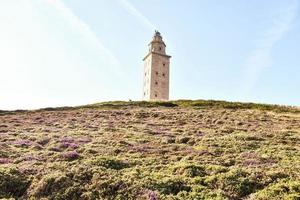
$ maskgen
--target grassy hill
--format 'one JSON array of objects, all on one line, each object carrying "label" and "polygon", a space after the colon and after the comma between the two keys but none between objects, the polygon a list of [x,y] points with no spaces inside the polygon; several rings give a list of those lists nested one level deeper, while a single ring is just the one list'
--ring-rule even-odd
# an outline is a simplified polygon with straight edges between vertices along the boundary
[{"label": "grassy hill", "polygon": [[300,199],[300,109],[273,105],[236,103],[217,101],[193,101],[183,100],[168,102],[109,102],[78,107],[50,108],[32,111],[0,111],[0,198],[73,200],[80,199],[147,199],[151,200],[164,199],[257,199],[261,200],[278,199]]}]

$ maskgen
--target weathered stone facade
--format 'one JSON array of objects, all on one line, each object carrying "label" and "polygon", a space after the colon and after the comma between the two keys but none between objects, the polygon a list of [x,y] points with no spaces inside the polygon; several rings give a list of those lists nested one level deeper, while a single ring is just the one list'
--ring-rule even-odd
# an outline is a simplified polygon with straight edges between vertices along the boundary
[{"label": "weathered stone facade", "polygon": [[157,30],[154,35],[152,40],[149,45],[149,51],[147,55],[143,58],[144,64],[144,77],[143,96],[143,100],[150,101],[148,100],[159,101],[165,101],[169,100],[169,93],[170,59],[172,57],[166,54],[166,46],[164,42],[160,33]]}]

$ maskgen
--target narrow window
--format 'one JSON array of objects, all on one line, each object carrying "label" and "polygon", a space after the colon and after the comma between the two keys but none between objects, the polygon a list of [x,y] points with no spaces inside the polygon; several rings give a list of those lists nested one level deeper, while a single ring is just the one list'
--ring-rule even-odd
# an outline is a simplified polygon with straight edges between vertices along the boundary
[{"label": "narrow window", "polygon": [[156,80],[155,85],[158,85],[158,82]]},{"label": "narrow window", "polygon": [[158,75],[159,74],[156,70],[156,75]]},{"label": "narrow window", "polygon": [[164,76],[162,77],[165,77],[165,73],[161,74]]},{"label": "narrow window", "polygon": [[155,94],[155,97],[157,97],[157,94]]},{"label": "narrow window", "polygon": [[165,66],[165,63],[163,63],[163,66]]},{"label": "narrow window", "polygon": [[162,49],[160,46],[159,48],[160,52]]}]

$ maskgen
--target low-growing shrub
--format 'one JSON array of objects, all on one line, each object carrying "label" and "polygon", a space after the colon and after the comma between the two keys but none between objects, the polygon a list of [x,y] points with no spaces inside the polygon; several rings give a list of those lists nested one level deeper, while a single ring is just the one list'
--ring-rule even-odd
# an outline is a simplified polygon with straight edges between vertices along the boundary
[{"label": "low-growing shrub", "polygon": [[84,191],[82,185],[81,185],[77,182],[76,182],[66,175],[64,174],[58,173],[54,173],[56,174],[50,174],[43,177],[38,183],[35,187],[31,194],[31,196],[36,198],[39,199],[46,197],[49,199],[61,200],[68,199],[77,200],[81,199],[80,197]]},{"label": "low-growing shrub", "polygon": [[190,137],[184,136],[180,136],[176,138],[176,143],[183,144],[189,143],[188,142],[192,139]]},{"label": "low-growing shrub", "polygon": [[68,152],[62,153],[62,155],[61,155],[63,159],[70,161],[71,161],[75,160],[79,158],[79,154],[75,151],[70,151]]},{"label": "low-growing shrub", "polygon": [[296,200],[300,199],[300,180],[292,180],[286,179],[276,183],[272,184],[260,191],[255,195],[255,199],[258,200],[270,200],[268,199],[278,200],[285,199]]},{"label": "low-growing shrub", "polygon": [[168,144],[176,143],[174,142],[176,141],[174,137],[166,137],[162,139],[162,142]]},{"label": "low-growing shrub", "polygon": [[165,178],[160,180],[152,181],[152,182],[149,187],[149,189],[158,191],[162,194],[167,195],[173,194],[171,195],[176,195],[180,192],[183,191],[187,191],[188,193],[191,189],[191,187],[187,185],[181,180],[179,179]]},{"label": "low-growing shrub", "polygon": [[93,199],[99,199],[116,200],[139,199],[141,199],[139,197],[144,195],[145,190],[142,188],[141,183],[142,180],[137,180],[136,177],[130,175],[124,176],[120,173],[116,171],[111,171],[111,169],[109,173],[105,173],[101,172],[94,174],[91,185],[89,186],[90,190],[95,192],[91,195],[94,195]]},{"label": "low-growing shrub", "polygon": [[26,192],[31,183],[30,179],[23,174],[19,171],[15,169],[7,168],[0,168],[0,198],[19,198],[23,196]]},{"label": "low-growing shrub", "polygon": [[205,184],[210,187],[214,189],[220,189],[226,192],[228,198],[233,199],[240,199],[262,188],[263,185],[259,181],[255,176],[248,172],[240,169],[233,169],[225,173],[222,173],[210,176],[205,180]]},{"label": "low-growing shrub", "polygon": [[49,138],[42,138],[38,140],[37,143],[43,146],[47,144],[48,144],[51,139]]},{"label": "low-growing shrub", "polygon": [[111,158],[107,158],[101,157],[99,158],[97,158],[92,161],[92,164],[99,166],[106,167],[104,168],[110,169],[119,170],[130,167],[130,164],[124,161],[116,159]]},{"label": "low-growing shrub", "polygon": [[11,160],[7,158],[1,158],[0,156],[0,164],[7,164],[11,162]]},{"label": "low-growing shrub", "polygon": [[197,176],[205,176],[206,174],[205,168],[202,166],[200,166],[192,164],[186,164],[186,165],[179,166],[181,165],[175,167],[173,171],[174,171],[175,174],[182,175],[186,177],[190,177],[193,178]]}]

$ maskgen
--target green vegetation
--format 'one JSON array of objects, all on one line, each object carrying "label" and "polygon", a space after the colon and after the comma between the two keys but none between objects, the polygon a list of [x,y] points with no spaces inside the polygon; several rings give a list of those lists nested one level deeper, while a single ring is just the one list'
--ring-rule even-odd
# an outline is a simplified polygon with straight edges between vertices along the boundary
[{"label": "green vegetation", "polygon": [[81,106],[81,108],[117,108],[121,108],[125,106],[151,107],[185,107],[206,108],[212,108],[235,109],[253,109],[269,111],[282,112],[291,112],[300,113],[300,110],[292,107],[290,106],[284,106],[268,104],[247,103],[233,102],[222,101],[210,100],[176,100],[178,101],[158,102],[160,101],[154,102],[141,101],[139,102],[128,102],[120,101],[108,102],[93,104],[85,106]]},{"label": "green vegetation", "polygon": [[26,177],[26,176],[19,171],[13,168],[0,168],[0,197],[3,198],[18,198],[23,196],[30,185],[30,179]]},{"label": "green vegetation", "polygon": [[267,200],[272,199],[300,199],[300,109],[284,106],[216,101],[198,101],[181,100],[168,102],[109,102],[77,107],[49,108],[32,111],[22,111],[0,112],[0,199],[45,199],[61,200],[70,199],[74,200],[111,199],[143,199],[147,200],[168,199],[180,200],[229,199]]}]

